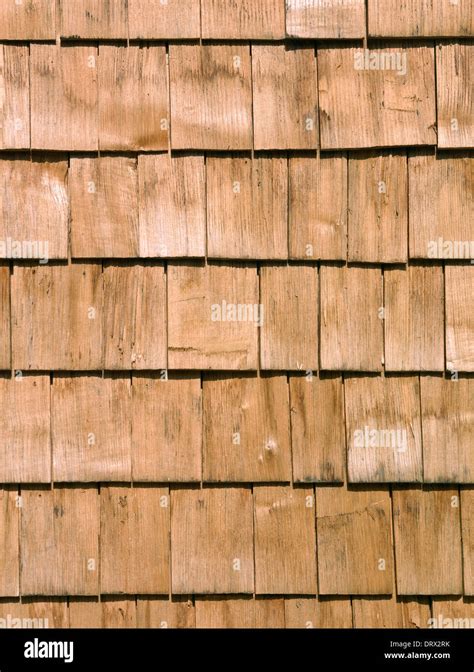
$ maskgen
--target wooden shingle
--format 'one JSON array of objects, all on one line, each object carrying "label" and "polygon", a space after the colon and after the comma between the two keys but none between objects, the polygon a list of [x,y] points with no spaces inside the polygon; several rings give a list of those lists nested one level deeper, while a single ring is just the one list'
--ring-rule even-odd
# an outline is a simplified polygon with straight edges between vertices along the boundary
[{"label": "wooden shingle", "polygon": [[250,40],[283,39],[285,35],[285,8],[284,3],[273,0],[235,0],[231,2],[224,3],[220,0],[201,0],[202,32],[202,39]]},{"label": "wooden shingle", "polygon": [[254,588],[253,527],[252,495],[250,489],[232,488],[211,488],[207,489],[179,489],[171,491],[171,543],[172,565],[172,592],[178,594],[209,594],[252,593]]},{"label": "wooden shingle", "polygon": [[253,376],[225,376],[219,375],[208,375],[203,382],[203,424],[204,428],[203,461],[203,480],[225,482],[291,481],[291,463],[289,429],[289,403],[286,376],[271,376],[260,378]]},{"label": "wooden shingle", "polygon": [[162,380],[161,376],[140,375],[132,377],[132,408],[131,412],[132,430],[132,474],[134,482],[147,481],[162,482],[201,481],[202,422],[201,399],[201,383],[199,374],[185,374],[175,374]]},{"label": "wooden shingle", "polygon": [[170,77],[171,123],[171,145],[173,149],[185,149],[234,150],[250,149],[252,144],[251,91],[250,53],[249,47],[240,44],[224,45],[182,45],[170,45],[169,54]]},{"label": "wooden shingle", "polygon": [[318,368],[318,276],[317,269],[311,266],[273,266],[263,266],[260,270],[260,291],[263,315],[263,322],[260,341],[261,347],[260,362],[262,369],[283,370],[313,370]]},{"label": "wooden shingle", "polygon": [[289,159],[289,256],[293,259],[312,259],[345,260],[347,248],[347,160],[345,155],[325,155],[318,160],[313,157],[294,157]]},{"label": "wooden shingle", "polygon": [[102,628],[102,606],[97,598],[69,598],[68,602],[69,620],[69,628]]},{"label": "wooden shingle", "polygon": [[422,482],[422,440],[420,414],[420,392],[418,378],[414,376],[406,377],[388,377],[359,376],[346,378],[344,382],[348,460],[348,480],[353,483]]},{"label": "wooden shingle", "polygon": [[472,290],[474,285],[474,264],[459,266],[445,266],[446,320],[446,366],[449,371],[474,371],[474,294]]},{"label": "wooden shingle", "polygon": [[[471,85],[474,73],[474,44],[439,44],[436,49],[437,103],[438,125],[438,147],[445,148],[474,147],[474,126],[473,122],[474,106],[474,99]],[[471,21],[474,14],[471,7]]]},{"label": "wooden shingle", "polygon": [[430,606],[428,598],[421,598],[417,600],[409,600],[392,596],[391,598],[381,597],[362,598],[353,600],[354,628],[397,628],[401,629],[416,628],[428,628],[430,615]]},{"label": "wooden shingle", "polygon": [[327,0],[323,2],[319,0],[286,0],[286,28],[288,36],[300,38],[339,39],[361,38],[365,36],[365,7],[364,0],[347,0],[343,3],[338,0]]},{"label": "wooden shingle", "polygon": [[69,377],[60,375],[54,377],[51,393],[51,416],[53,455],[53,477],[55,482],[131,481],[131,429],[130,406],[130,378],[102,378],[98,376]]},{"label": "wooden shingle", "polygon": [[5,600],[0,602],[0,616],[10,622],[12,625],[6,627],[22,628],[26,629],[37,628],[66,628],[70,627],[68,608],[68,600],[64,597],[54,597],[32,598],[22,596],[21,603],[19,601]]},{"label": "wooden shingle", "polygon": [[63,46],[40,44],[31,44],[30,49],[31,125],[31,148],[38,149],[72,151],[92,151],[98,149],[98,48],[91,46]]},{"label": "wooden shingle", "polygon": [[462,593],[462,562],[459,493],[457,489],[394,489],[392,493],[396,566],[397,595],[454,595]]},{"label": "wooden shingle", "polygon": [[385,312],[384,317],[385,343],[385,366],[387,371],[437,371],[444,369],[444,298],[443,275],[441,266],[409,266],[403,269],[385,269],[384,274]]},{"label": "wooden shingle", "polygon": [[389,489],[348,489],[340,487],[322,487],[316,487],[317,534],[318,554],[318,577],[320,594],[347,595],[357,595],[390,594],[394,591],[393,570],[393,557],[391,533],[391,503]]},{"label": "wooden shingle", "polygon": [[[414,145],[436,145],[435,120],[435,102],[434,57],[432,48],[426,46],[402,48],[400,45],[367,51],[363,49],[347,48],[317,49],[318,70],[321,144],[322,149],[334,149]],[[378,69],[370,66],[371,61]]]},{"label": "wooden shingle", "polygon": [[165,46],[124,46],[102,45],[99,48],[99,145],[101,150],[159,150],[168,148],[168,130],[169,126],[166,57]]},{"label": "wooden shingle", "polygon": [[462,531],[463,553],[464,577],[464,594],[474,596],[474,488],[461,488],[461,513]]},{"label": "wooden shingle", "polygon": [[318,146],[317,75],[314,48],[290,48],[286,45],[254,45],[252,49],[253,118],[254,128],[254,148],[258,150],[269,149],[312,149]]},{"label": "wooden shingle", "polygon": [[96,487],[86,488],[82,487],[47,489],[26,489],[22,491],[20,549],[21,547],[21,587],[22,595],[97,595],[99,588],[99,497]]},{"label": "wooden shingle", "polygon": [[474,243],[470,242],[473,238],[472,225],[474,218],[474,161],[472,157],[448,153],[437,154],[410,154],[408,161],[409,187],[410,257],[436,259],[442,258],[451,259],[474,259]]},{"label": "wooden shingle", "polygon": [[288,229],[287,220],[288,186],[287,163],[285,158],[257,157],[252,160],[240,157],[209,157],[206,162],[207,178],[207,226],[208,254],[209,258],[274,259],[286,259],[288,255]]},{"label": "wooden shingle", "polygon": [[11,278],[12,296],[12,355],[14,368],[22,370],[89,370],[102,368],[102,287],[101,266],[91,264],[71,264],[73,265],[23,266],[15,267]]},{"label": "wooden shingle", "polygon": [[130,628],[136,628],[136,599],[123,599],[118,596],[113,596],[102,599],[101,603],[102,607],[102,627],[115,629]]},{"label": "wooden shingle", "polygon": [[397,37],[431,37],[468,36],[473,34],[473,9],[472,0],[457,2],[457,0],[446,2],[446,0],[402,0],[395,5],[392,0],[369,0],[368,9],[368,27],[370,36]]},{"label": "wooden shingle", "polygon": [[17,376],[13,378],[0,378],[0,407],[5,410],[1,430],[0,453],[0,483],[49,483],[51,479],[50,397],[50,384],[48,376]]},{"label": "wooden shingle", "polygon": [[206,182],[204,158],[200,156],[170,156],[166,154],[139,155],[138,162],[139,194],[139,223],[140,257],[204,257],[206,252]]},{"label": "wooden shingle", "polygon": [[19,595],[19,572],[20,564],[19,560],[20,544],[19,536],[20,514],[20,508],[21,500],[18,493],[18,489],[12,486],[0,487],[0,539],[2,539],[2,552],[0,555],[0,597],[11,597]]},{"label": "wooden shingle", "polygon": [[151,598],[147,599],[140,597],[137,600],[137,628],[158,628],[162,629],[173,628],[194,628],[196,624],[195,608],[193,602],[185,597],[173,597],[172,601],[168,597],[160,598]]},{"label": "wooden shingle", "polygon": [[252,629],[259,628],[285,628],[285,622],[284,603],[283,599],[253,599],[249,597],[241,597],[228,599],[216,598],[204,598],[196,599],[196,628],[248,628]]},{"label": "wooden shingle", "polygon": [[368,152],[349,156],[348,231],[348,260],[355,262],[389,263],[406,262],[408,233],[407,206],[408,202],[407,185],[407,160],[405,154],[384,154]]},{"label": "wooden shingle", "polygon": [[67,161],[45,156],[33,160],[18,156],[13,160],[0,160],[0,248],[0,257],[8,258],[38,258],[45,262],[51,259],[68,259],[68,233],[69,199],[67,188],[67,179],[68,165]]},{"label": "wooden shingle", "polygon": [[103,271],[104,287],[104,369],[166,369],[166,281],[163,264],[145,265],[131,263],[126,265],[107,265]]},{"label": "wooden shingle", "polygon": [[200,0],[168,0],[164,2],[158,2],[154,0],[128,0],[129,30],[129,38],[134,39],[196,39],[200,37]]},{"label": "wooden shingle", "polygon": [[474,621],[474,601],[472,597],[456,598],[444,598],[434,596],[432,602],[432,612],[433,616],[430,622],[430,627],[442,629],[449,628],[472,628]]},{"label": "wooden shingle", "polygon": [[11,365],[11,339],[10,335],[11,323],[11,312],[10,303],[11,299],[10,278],[10,269],[4,265],[0,265],[0,369],[10,369]]},{"label": "wooden shingle", "polygon": [[29,46],[0,45],[0,79],[2,90],[2,99],[0,107],[0,149],[28,149],[30,145],[30,99],[29,76]]},{"label": "wooden shingle", "polygon": [[103,156],[98,158],[74,157],[70,158],[70,168],[68,177],[71,202],[71,257],[76,258],[138,257],[138,200],[136,160],[128,157],[116,156]]},{"label": "wooden shingle", "polygon": [[56,36],[55,29],[55,14],[56,4],[55,0],[30,0],[26,2],[15,0],[8,0],[8,2],[3,2],[0,7],[0,40],[54,40]]},{"label": "wooden shingle", "polygon": [[170,561],[169,554],[170,508],[169,492],[167,488],[136,486],[132,488],[111,486],[101,488],[100,502],[101,510],[101,530],[100,545],[101,567],[101,592],[105,594],[157,594],[169,592],[169,581]]},{"label": "wooden shingle", "polygon": [[195,369],[221,369],[228,370],[257,368],[258,325],[262,316],[259,304],[256,267],[252,265],[189,265],[174,263],[168,265],[167,273],[168,291],[168,362],[170,368]]},{"label": "wooden shingle", "polygon": [[343,385],[340,377],[324,378],[301,376],[290,376],[291,433],[293,464],[293,477],[295,482],[340,482],[345,480],[345,451]]},{"label": "wooden shingle", "polygon": [[68,38],[77,38],[90,40],[97,39],[126,39],[128,35],[127,3],[122,1],[100,0],[60,0],[59,5],[60,36]]},{"label": "wooden shingle", "polygon": [[327,266],[323,265],[320,270],[320,299],[321,303],[320,348],[321,368],[328,370],[363,371],[380,371],[382,366],[383,348],[383,337],[382,308],[383,300],[381,271],[377,268],[343,267]]},{"label": "wooden shingle", "polygon": [[275,487],[259,486],[254,488],[255,516],[255,593],[260,594],[316,594],[316,550],[314,490],[310,488],[294,489],[287,487]]},{"label": "wooden shingle", "polygon": [[293,598],[285,599],[285,627],[293,629],[300,628],[308,629],[319,628],[352,628],[352,619],[351,600],[344,598],[331,598],[319,597],[318,599],[314,598]]},{"label": "wooden shingle", "polygon": [[423,435],[423,447],[424,481],[432,483],[474,483],[474,452],[472,448],[473,437],[472,422],[472,399],[474,399],[474,378],[462,378],[451,380],[439,377],[425,376],[420,378],[421,386],[421,404]]}]

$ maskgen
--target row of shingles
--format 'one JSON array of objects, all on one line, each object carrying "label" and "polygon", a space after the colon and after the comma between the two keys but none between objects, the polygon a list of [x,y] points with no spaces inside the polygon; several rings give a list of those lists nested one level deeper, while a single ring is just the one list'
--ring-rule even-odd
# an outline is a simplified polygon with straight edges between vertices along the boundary
[{"label": "row of shingles", "polygon": [[433,376],[343,377],[290,376],[274,375],[259,377],[205,373],[202,388],[199,374],[185,373],[163,379],[159,374],[125,377],[55,374],[51,388],[48,375],[29,375],[0,379],[0,401],[5,414],[0,455],[0,483],[98,482],[115,481],[190,483],[256,483],[261,482],[330,483],[345,482],[354,483],[474,483],[474,463],[470,406],[474,393],[472,378],[447,379]]},{"label": "row of shingles", "polygon": [[170,45],[168,66],[165,46],[65,46],[33,44],[29,46],[1,46],[6,95],[2,111],[1,147],[7,149],[33,149],[75,151],[100,151],[181,150],[281,150],[340,149],[437,144],[436,122],[438,118],[438,145],[442,148],[472,148],[471,98],[466,88],[474,47],[469,44],[425,45],[383,49],[375,54],[399,57],[402,68],[387,70],[386,60],[375,69],[357,64],[362,51],[352,48],[327,48],[315,50],[310,46],[217,44],[213,45]]},{"label": "row of shingles", "polygon": [[474,602],[473,598],[421,598],[417,599],[377,597],[348,599],[303,597],[295,598],[258,598],[225,596],[190,599],[175,597],[171,600],[161,597],[144,598],[140,597],[117,596],[103,598],[99,601],[93,598],[56,598],[42,599],[26,598],[22,600],[0,599],[0,618],[19,627],[90,628],[112,627],[141,628],[311,628],[442,628],[473,627]]},{"label": "row of shingles", "polygon": [[299,487],[271,486],[199,488],[142,486],[105,486],[88,486],[46,488],[2,488],[0,528],[6,547],[1,557],[1,596],[78,596],[104,594],[153,595],[223,594],[377,596],[473,596],[473,488],[350,487],[334,486]]},{"label": "row of shingles", "polygon": [[366,21],[369,36],[401,36],[405,37],[434,36],[468,36],[473,34],[472,9],[471,0],[449,3],[443,0],[408,0],[395,8],[392,0],[355,0],[343,3],[338,0],[328,0],[324,3],[304,0],[241,0],[230,2],[219,0],[167,0],[161,3],[150,0],[124,0],[111,3],[105,0],[60,0],[58,7],[55,0],[34,0],[27,6],[21,2],[4,3],[0,17],[2,28],[0,39],[55,39],[56,35],[86,39],[197,39],[280,39],[287,35],[300,38],[339,39],[363,38],[366,34]]},{"label": "row of shingles", "polygon": [[473,325],[472,264],[421,264],[400,268],[303,264],[208,263],[168,262],[166,270],[163,263],[130,261],[119,263],[84,263],[38,265],[14,263],[11,276],[8,266],[0,267],[0,290],[3,298],[0,316],[0,368],[28,371],[67,370],[256,370],[305,371],[309,370],[369,372],[449,371],[466,373],[474,370],[472,342]]},{"label": "row of shingles", "polygon": [[[367,263],[405,263],[408,258],[427,259],[469,259],[474,256],[469,232],[474,215],[472,170],[474,162],[471,155],[419,151],[408,153],[367,152],[310,157],[255,156],[253,160],[239,155],[201,156],[159,154],[131,156],[71,157],[69,161],[47,154],[30,160],[20,154],[0,160],[0,183],[5,187],[1,196],[0,241],[38,241],[37,252],[32,245],[32,256],[67,260],[69,249],[72,258],[178,258],[201,257],[228,259],[259,259],[344,260]],[[4,246],[2,256],[15,255]]]}]

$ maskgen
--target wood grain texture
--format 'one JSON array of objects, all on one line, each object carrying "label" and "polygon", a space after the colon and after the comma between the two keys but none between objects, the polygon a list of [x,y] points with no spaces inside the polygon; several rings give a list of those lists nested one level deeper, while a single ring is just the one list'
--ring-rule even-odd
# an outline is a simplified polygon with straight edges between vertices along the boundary
[{"label": "wood grain texture", "polygon": [[56,375],[51,388],[51,418],[53,465],[54,482],[74,482],[131,481],[131,429],[130,380],[126,378],[102,378],[98,376],[74,376]]},{"label": "wood grain texture", "polygon": [[55,27],[56,4],[55,0],[30,0],[27,2],[18,2],[14,0],[7,0],[0,6],[0,40],[53,40],[56,38]]},{"label": "wood grain texture", "polygon": [[75,488],[37,489],[29,487],[22,492],[20,550],[21,548],[21,595],[94,595],[99,591],[99,496],[96,488],[80,486]]},{"label": "wood grain texture", "polygon": [[220,0],[201,0],[202,32],[202,39],[259,40],[284,39],[285,35],[285,8],[284,3],[273,0],[234,0],[225,4]]},{"label": "wood grain texture", "polygon": [[407,377],[347,377],[344,381],[345,405],[348,457],[348,482],[359,483],[421,482],[423,478],[422,457],[422,438],[420,414],[420,387],[418,378],[414,376]]},{"label": "wood grain texture", "polygon": [[188,490],[177,489],[171,491],[171,543],[172,565],[172,594],[211,594],[252,593],[254,588],[253,529],[252,495],[250,489],[236,488],[208,488]]},{"label": "wood grain texture", "polygon": [[398,598],[394,596],[390,598],[382,597],[362,598],[353,600],[354,628],[398,628],[402,629],[421,628],[428,628],[430,615],[430,606],[428,598],[422,598],[415,600],[411,600],[404,598]]},{"label": "wood grain texture", "polygon": [[69,620],[69,628],[76,628],[85,629],[94,628],[102,628],[102,607],[97,598],[69,598],[68,604]]},{"label": "wood grain texture", "polygon": [[154,0],[128,0],[129,30],[129,38],[134,39],[196,39],[200,37],[200,0],[169,0],[165,3]]},{"label": "wood grain texture", "polygon": [[309,48],[290,48],[286,45],[253,45],[252,51],[253,120],[254,124],[254,148],[258,150],[271,149],[312,149],[318,147],[318,123],[317,74],[314,50]]},{"label": "wood grain texture", "polygon": [[465,265],[459,266],[445,266],[446,325],[446,366],[449,371],[474,371],[474,295],[472,291],[474,280],[474,265]]},{"label": "wood grain texture", "polygon": [[384,321],[385,343],[385,366],[387,371],[439,371],[444,369],[444,287],[442,266],[409,266],[403,269],[388,269],[384,270],[385,317]]},{"label": "wood grain texture", "polygon": [[320,628],[352,628],[352,619],[351,600],[343,598],[324,598],[326,597],[312,598],[291,598],[285,599],[285,627],[290,629],[303,628],[307,629]]},{"label": "wood grain texture", "polygon": [[21,602],[8,600],[0,602],[0,618],[11,619],[12,627],[24,629],[43,628],[69,628],[69,623],[68,602],[66,598],[60,598],[56,597],[48,598],[31,598],[22,596]]},{"label": "wood grain texture", "polygon": [[451,598],[433,597],[432,604],[432,611],[433,617],[430,626],[437,629],[468,628],[472,628],[474,616],[474,600],[468,597],[460,598]]},{"label": "wood grain texture", "polygon": [[263,313],[263,323],[260,339],[261,348],[260,361],[262,369],[283,370],[313,370],[318,368],[318,270],[311,266],[285,266],[269,265],[260,267],[260,297]]},{"label": "wood grain texture", "polygon": [[458,489],[394,489],[392,494],[396,567],[397,571],[397,595],[453,595],[462,594],[462,567],[459,493]]},{"label": "wood grain texture", "polygon": [[293,259],[311,259],[342,260],[346,258],[347,246],[347,159],[345,155],[325,155],[318,160],[313,157],[293,157],[289,159],[289,201],[288,205],[289,221],[289,256]]},{"label": "wood grain texture", "polygon": [[462,531],[463,553],[463,562],[464,594],[474,596],[474,488],[461,488],[461,513]]},{"label": "wood grain texture", "polygon": [[136,599],[123,599],[118,596],[113,596],[102,600],[102,627],[115,629],[130,628],[137,628]]},{"label": "wood grain texture", "polygon": [[29,51],[28,46],[0,45],[0,91],[1,95],[0,116],[0,149],[28,149],[30,145],[30,82]]},{"label": "wood grain texture", "polygon": [[[433,50],[427,46],[402,48],[397,46],[375,50],[377,62],[386,66],[386,62],[399,58],[400,69],[364,69],[365,52],[361,48],[317,49],[318,70],[321,144],[322,149],[334,149],[414,145],[436,145],[435,120],[435,104],[434,59]],[[362,59],[361,70],[356,67],[358,58]]]},{"label": "wood grain texture", "polygon": [[278,487],[256,486],[254,490],[255,520],[255,590],[257,594],[316,594],[316,549],[314,492],[313,488],[295,489],[288,487]]},{"label": "wood grain texture", "polygon": [[327,370],[360,371],[380,371],[382,366],[383,350],[383,325],[380,316],[380,310],[383,304],[382,281],[380,269],[374,268],[323,266],[320,270],[320,354],[321,368]]},{"label": "wood grain texture", "polygon": [[127,3],[114,0],[60,0],[59,7],[60,36],[68,38],[77,38],[90,40],[95,39],[126,39],[128,35]]},{"label": "wood grain texture", "polygon": [[146,265],[132,263],[125,265],[106,265],[103,272],[104,288],[104,364],[106,369],[166,369],[166,342],[167,332],[166,305],[166,280],[163,264]]},{"label": "wood grain texture", "polygon": [[168,102],[166,60],[166,51],[164,46],[123,46],[101,45],[99,49],[99,145],[101,150],[160,150],[168,148]]},{"label": "wood grain texture", "polygon": [[71,157],[68,178],[71,207],[71,257],[78,258],[138,257],[138,190],[137,163],[135,159],[121,156],[103,156],[98,158],[78,157]]},{"label": "wood grain texture", "polygon": [[50,397],[49,384],[49,376],[23,376],[13,378],[0,378],[0,407],[5,410],[0,435],[0,482],[5,483],[49,483],[51,479]]},{"label": "wood grain texture", "polygon": [[206,253],[206,181],[204,156],[170,156],[166,154],[159,155],[139,155],[138,160],[139,194],[139,223],[140,257],[204,257]]},{"label": "wood grain texture", "polygon": [[0,490],[0,538],[2,542],[3,549],[0,555],[0,596],[11,597],[18,596],[20,589],[19,577],[20,567],[19,559],[20,545],[20,537],[19,533],[20,521],[20,508],[21,500],[19,497],[18,489],[12,486],[3,486]]},{"label": "wood grain texture", "polygon": [[91,264],[74,264],[49,266],[15,266],[11,280],[12,304],[12,355],[14,368],[21,370],[89,370],[102,368],[102,279],[100,266]]},{"label": "wood grain texture", "polygon": [[155,598],[145,599],[140,596],[137,600],[137,628],[181,629],[195,628],[196,622],[196,617],[195,608],[192,600],[188,599],[184,597],[162,598]]},{"label": "wood grain texture", "polygon": [[285,376],[253,377],[214,375],[210,374],[205,377],[203,384],[203,423],[204,429],[203,462],[203,480],[222,482],[248,482],[291,481],[291,461],[289,428],[290,424],[289,413],[288,385]]},{"label": "wood grain texture", "polygon": [[474,161],[472,157],[448,153],[441,153],[437,155],[425,153],[421,154],[409,154],[408,164],[409,182],[409,213],[410,229],[409,233],[410,257],[437,259],[441,258],[452,259],[462,258],[467,259],[474,257],[473,244],[469,242],[473,237],[471,224],[474,218]]},{"label": "wood grain texture", "polygon": [[196,628],[205,628],[285,628],[284,603],[283,599],[253,599],[249,597],[239,598],[204,598],[196,599]]},{"label": "wood grain texture", "polygon": [[258,324],[261,317],[258,296],[258,280],[255,266],[250,264],[234,265],[227,264],[193,265],[170,263],[167,269],[168,297],[168,361],[170,369],[219,369],[228,370],[257,368]]},{"label": "wood grain texture", "polygon": [[208,254],[209,258],[268,259],[286,259],[288,255],[288,185],[287,162],[285,158],[259,156],[252,160],[240,157],[209,157],[206,162],[207,224],[207,237]]},{"label": "wood grain texture", "polygon": [[473,34],[473,9],[472,0],[468,0],[460,2],[446,2],[442,0],[401,0],[395,8],[391,0],[369,0],[368,9],[368,23],[369,35],[388,37],[396,36],[403,37],[430,37],[468,36]]},{"label": "wood grain texture", "polygon": [[[473,121],[474,107],[474,100],[471,87],[467,83],[472,81],[474,73],[474,44],[445,44],[436,46],[437,100],[438,130],[438,144],[439,148],[458,147],[474,147],[474,125]],[[471,5],[471,26],[473,19],[473,14]]]},{"label": "wood grain texture", "polygon": [[0,369],[10,369],[11,365],[11,303],[11,291],[10,270],[8,266],[0,265]]},{"label": "wood grain texture", "polygon": [[394,590],[391,509],[390,492],[386,489],[348,489],[340,487],[316,487],[316,496],[319,593],[335,595],[391,595]]},{"label": "wood grain texture", "polygon": [[93,151],[98,149],[98,87],[97,48],[90,46],[62,46],[43,44],[31,44],[30,49],[31,144],[32,149],[72,151]]},{"label": "wood grain texture", "polygon": [[293,464],[293,477],[295,482],[340,482],[345,480],[346,455],[345,450],[344,406],[342,381],[340,377],[328,378],[321,378],[302,376],[290,376],[291,433]]},{"label": "wood grain texture", "polygon": [[387,154],[368,152],[349,155],[349,168],[348,185],[348,260],[353,262],[394,263],[407,261],[408,231],[407,155],[393,153]]},{"label": "wood grain texture", "polygon": [[452,380],[431,376],[420,377],[421,388],[421,404],[423,435],[424,481],[430,483],[474,483],[474,453],[472,449],[474,416],[471,402],[474,397],[474,378],[462,378]]},{"label": "wood grain texture", "polygon": [[134,481],[175,482],[201,481],[202,423],[201,379],[199,375],[186,372],[186,374],[173,374],[173,377],[166,378],[134,375],[132,379],[132,406],[131,413],[132,435],[132,473]]},{"label": "wood grain texture", "polygon": [[100,502],[101,508],[101,535],[100,539],[101,561],[101,593],[106,594],[157,594],[169,592],[170,561],[169,541],[170,527],[170,509],[169,490],[165,488],[138,486],[132,488],[111,486],[101,488]]},{"label": "wood grain texture", "polygon": [[171,145],[173,149],[184,149],[235,150],[250,149],[252,145],[252,119],[251,68],[249,47],[240,44],[226,45],[173,45],[169,49],[171,117]]},{"label": "wood grain texture", "polygon": [[324,2],[317,0],[286,0],[286,28],[288,36],[300,38],[339,39],[361,38],[365,36],[365,7],[364,0],[347,0],[342,3],[338,0],[331,0]]},{"label": "wood grain texture", "polygon": [[0,160],[0,258],[39,258],[44,262],[50,259],[68,259],[68,235],[69,197],[67,187],[68,162],[51,156],[44,155],[32,160],[18,154],[13,160]]}]

